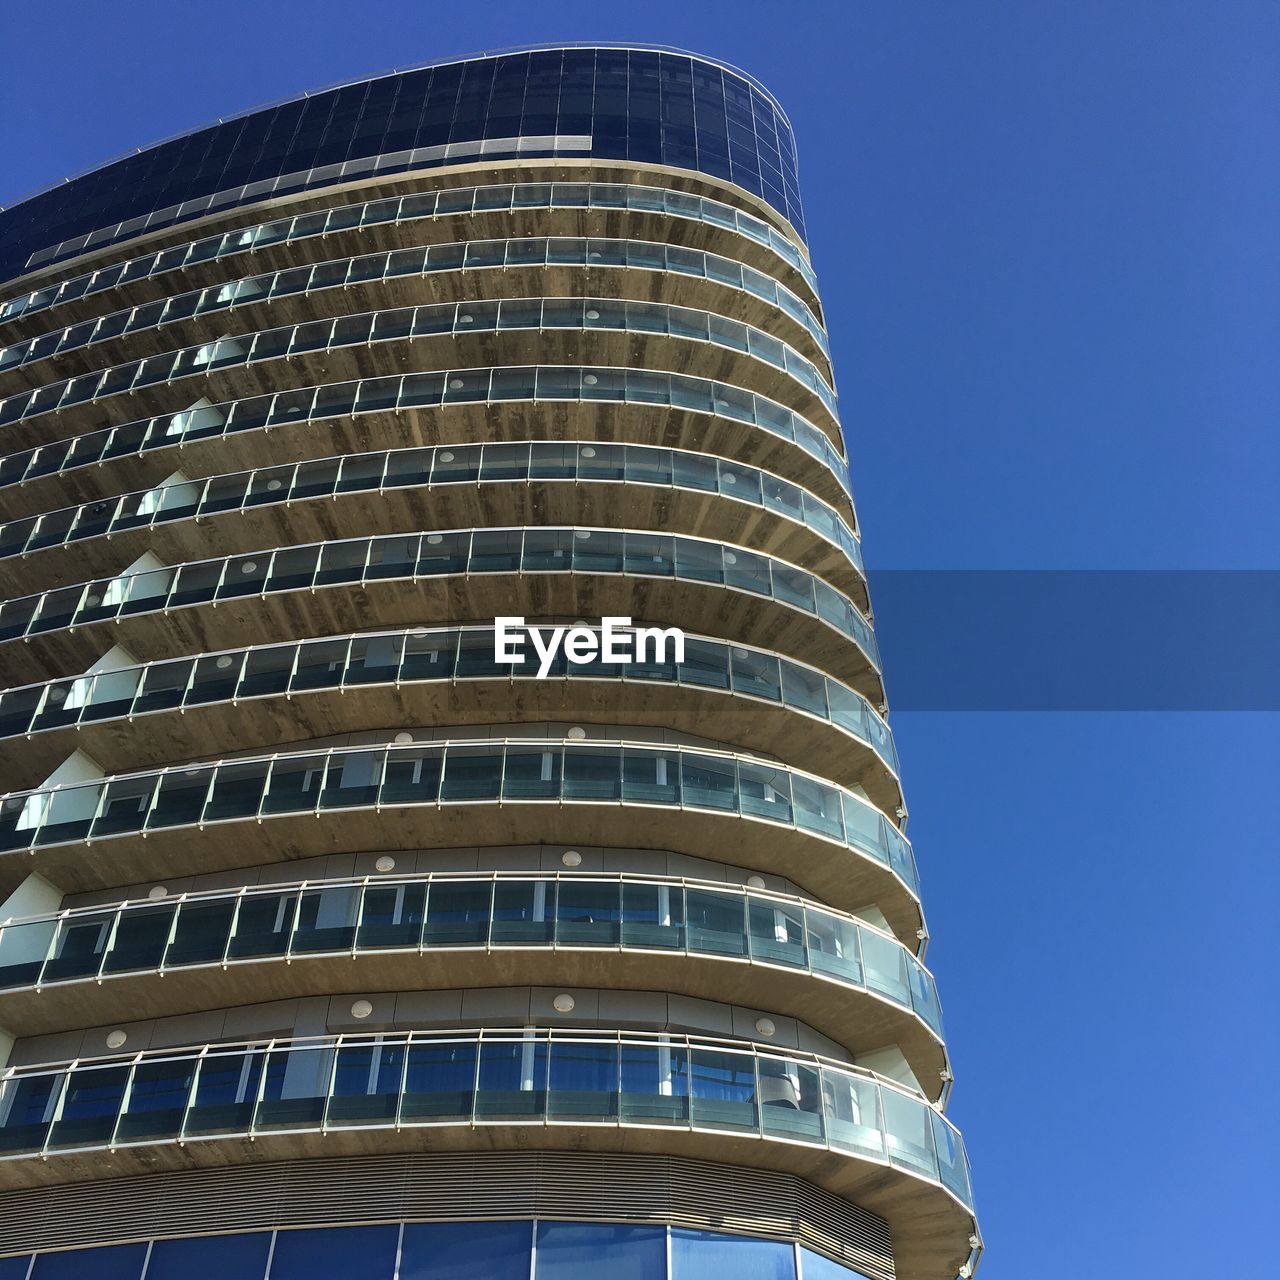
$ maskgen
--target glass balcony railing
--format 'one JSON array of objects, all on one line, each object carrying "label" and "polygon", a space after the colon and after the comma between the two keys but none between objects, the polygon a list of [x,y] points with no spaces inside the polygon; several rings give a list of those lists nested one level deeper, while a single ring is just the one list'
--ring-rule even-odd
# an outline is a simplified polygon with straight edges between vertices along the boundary
[{"label": "glass balcony railing", "polygon": [[859,539],[835,509],[806,490],[771,473],[707,454],[649,446],[537,442],[405,449],[342,456],[175,483],[0,524],[0,559],[132,529],[268,505],[409,487],[542,482],[621,483],[714,494],[760,508],[804,526],[839,548],[860,575],[865,575]]},{"label": "glass balcony railing", "polygon": [[575,527],[521,527],[458,530],[435,533],[382,536],[287,547],[131,573],[8,601],[0,607],[0,642],[92,623],[246,597],[376,581],[462,575],[572,573],[666,578],[745,592],[814,617],[857,646],[868,663],[879,672],[879,655],[872,627],[850,600],[818,577],[773,557],[710,540],[638,531]]},{"label": "glass balcony railing", "polygon": [[[149,663],[0,691],[0,739],[210,705],[281,695],[292,698],[310,692],[432,682],[535,678],[534,667],[495,664],[492,627],[466,627],[365,633],[250,648]],[[596,661],[570,664],[561,649],[549,667],[547,679],[677,685],[691,691],[719,692],[789,709],[831,724],[872,749],[896,777],[900,763],[889,727],[862,695],[816,669],[765,650],[687,634],[684,663],[650,661],[625,665]]]},{"label": "glass balcony railing", "polygon": [[443,409],[453,405],[528,401],[637,404],[712,415],[763,430],[800,447],[830,471],[852,502],[847,464],[826,433],[779,403],[726,383],[685,375],[607,366],[525,366],[457,369],[432,373],[401,375],[308,387],[214,404],[195,404],[184,411],[134,421],[0,457],[0,487],[156,450],[271,427],[350,417],[367,413]]},{"label": "glass balcony railing", "polygon": [[645,1126],[735,1134],[820,1147],[938,1184],[969,1209],[972,1205],[968,1164],[958,1130],[918,1096],[869,1072],[811,1055],[675,1034],[525,1029],[458,1032],[403,1032],[208,1046],[191,1052],[165,1050],[54,1067],[8,1069],[0,1086],[0,1157],[51,1156],[67,1151],[243,1136],[492,1124]]},{"label": "glass balcony railing", "polygon": [[229,336],[83,374],[0,399],[0,426],[190,377],[292,357],[383,342],[479,333],[559,330],[591,333],[630,332],[697,342],[740,353],[783,372],[819,399],[837,423],[839,410],[834,392],[813,364],[787,344],[757,328],[707,311],[652,302],[589,297],[585,298],[525,298],[434,304],[346,315]]},{"label": "glass balcony railing", "polygon": [[[175,245],[40,288],[0,304],[0,321],[34,313],[139,280],[277,244],[297,242],[355,228],[402,224],[462,214],[551,209],[618,209],[652,213],[705,223],[740,234],[766,247],[799,273],[816,294],[816,277],[800,249],[763,220],[708,198],[659,188],[625,184],[567,183],[497,185],[441,190],[347,205],[274,220]],[[64,329],[30,342],[0,350],[0,369],[56,352]],[[133,328],[167,321],[162,311],[155,318],[134,323]],[[19,358],[7,355],[16,349],[24,352]]]},{"label": "glass balcony railing", "polygon": [[[886,868],[918,899],[918,876],[910,844],[877,807],[844,787],[774,761],[722,751],[602,741],[580,742],[495,738],[296,752],[187,765],[0,796],[0,854],[217,823],[343,810],[455,804],[570,803],[655,806],[753,819],[830,841]],[[103,856],[90,847],[85,856]]]},{"label": "glass balcony railing", "polygon": [[933,977],[896,939],[846,914],[814,906],[798,898],[716,884],[657,878],[559,873],[534,876],[469,876],[439,875],[314,882],[285,887],[190,894],[163,900],[82,909],[0,925],[0,990],[100,979],[127,973],[336,954],[502,947],[613,948],[738,959],[807,973],[870,994],[917,1015],[941,1041],[941,1014]]}]

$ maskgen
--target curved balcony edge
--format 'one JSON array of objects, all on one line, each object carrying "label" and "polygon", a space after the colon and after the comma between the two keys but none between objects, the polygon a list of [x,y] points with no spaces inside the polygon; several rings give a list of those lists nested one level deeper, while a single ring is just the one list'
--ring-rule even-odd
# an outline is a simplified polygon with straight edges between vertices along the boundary
[{"label": "curved balcony edge", "polygon": [[[702,856],[723,845],[740,865],[784,875],[842,910],[879,902],[896,936],[909,939],[921,925],[916,866],[909,842],[879,810],[847,789],[779,762],[723,751],[599,740],[512,738],[299,751],[158,770],[0,797],[0,884],[22,878],[33,863],[69,891],[162,879],[174,870],[172,838],[180,842],[183,875],[358,848],[447,848],[470,844],[561,843],[612,844],[619,812],[627,813],[628,834],[637,847],[672,848]],[[823,852],[834,846],[854,856],[829,860]],[[684,831],[691,839],[682,847],[668,843]],[[108,860],[84,855],[109,847]]]}]

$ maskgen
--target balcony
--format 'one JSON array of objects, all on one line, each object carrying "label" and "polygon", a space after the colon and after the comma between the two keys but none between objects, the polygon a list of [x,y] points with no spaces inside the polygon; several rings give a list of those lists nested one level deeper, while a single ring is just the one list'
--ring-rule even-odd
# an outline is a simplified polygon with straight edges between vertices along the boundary
[{"label": "balcony", "polygon": [[541,527],[476,529],[325,542],[141,571],[7,601],[0,608],[0,642],[11,641],[0,650],[0,677],[13,682],[82,672],[115,643],[144,659],[295,637],[302,614],[312,614],[309,634],[333,634],[369,626],[492,619],[508,615],[515,602],[530,616],[623,616],[661,620],[665,626],[703,620],[719,636],[804,655],[878,704],[883,698],[875,633],[854,603],[821,579],[789,563],[730,544],[640,530]]},{"label": "balcony", "polygon": [[679,747],[521,738],[322,750],[188,766],[4,796],[0,803],[0,887],[36,869],[69,892],[158,879],[177,870],[187,875],[343,850],[447,848],[475,844],[559,843],[614,844],[621,828],[635,847],[666,848],[699,856],[718,848],[730,849],[740,865],[788,876],[821,900],[852,910],[876,901],[898,937],[911,937],[921,925],[916,868],[909,843],[882,813],[850,791],[777,762],[724,752]]},{"label": "balcony", "polygon": [[[460,231],[476,215],[492,215],[502,219],[530,219],[543,230],[549,214],[572,210],[613,219],[623,212],[654,218],[665,228],[660,240],[680,242],[667,220],[734,233],[768,251],[769,256],[751,260],[749,244],[738,256],[774,275],[794,270],[817,302],[817,277],[796,245],[764,220],[716,200],[683,191],[628,183],[562,181],[446,188],[317,209],[166,246],[11,298],[0,306],[0,322],[31,318],[107,291],[118,296],[141,281],[153,281],[181,268],[186,278],[210,264],[282,245],[291,261],[314,240],[328,248],[378,237],[377,248],[403,248],[398,240],[384,241],[381,237],[443,224],[444,232],[430,239],[472,239]],[[86,313],[47,318],[53,329],[43,341],[36,337],[0,350],[0,371],[64,350],[60,336]]]},{"label": "balcony", "polygon": [[948,1070],[937,993],[930,972],[895,938],[853,917],[791,896],[714,883],[657,877],[560,872],[534,876],[433,874],[312,882],[299,885],[184,894],[167,899],[79,909],[0,925],[0,1022],[31,1036],[132,1019],[143,1008],[151,1018],[319,993],[490,987],[512,984],[657,990],[777,1011],[801,1020],[856,1055],[896,1044],[929,1097],[941,1097]]},{"label": "balcony", "polygon": [[390,724],[449,725],[563,720],[670,728],[768,754],[865,790],[873,804],[890,814],[902,805],[897,754],[888,725],[862,695],[819,671],[768,651],[697,636],[686,636],[684,663],[651,660],[623,667],[598,661],[571,665],[561,651],[541,681],[532,663],[516,667],[494,663],[492,627],[363,633],[163,661],[0,692],[0,769],[12,785],[38,785],[75,749],[111,763],[115,772],[353,732],[379,730]]},{"label": "balcony", "polygon": [[974,1227],[967,1161],[959,1134],[939,1113],[906,1091],[868,1072],[808,1055],[779,1053],[731,1041],[619,1031],[478,1031],[347,1036],[208,1047],[5,1072],[0,1101],[0,1188],[101,1178],[106,1157],[116,1174],[315,1156],[410,1150],[563,1149],[688,1155],[797,1174],[887,1218],[901,1276],[941,1278],[969,1258]]},{"label": "balcony", "polygon": [[484,444],[354,454],[181,482],[0,524],[0,559],[8,559],[13,593],[49,588],[130,562],[148,550],[167,563],[288,542],[321,541],[336,527],[348,535],[408,533],[487,522],[518,523],[536,513],[548,523],[617,524],[740,540],[808,567],[868,609],[861,550],[857,535],[835,508],[778,475],[710,454],[638,445],[548,443]]},{"label": "balcony", "polygon": [[[147,470],[156,484],[179,465],[215,472],[226,468],[225,439],[237,436],[235,458],[253,467],[369,450],[372,445],[413,445],[513,439],[632,440],[637,443],[690,444],[703,451],[771,469],[831,502],[852,502],[844,457],[822,430],[784,406],[749,391],[706,378],[608,366],[539,366],[459,369],[324,385],[198,407],[94,431],[0,457],[0,488],[8,488],[13,514],[38,514],[66,502],[67,496],[96,501],[132,487]],[[316,421],[331,423],[322,434],[313,429]],[[643,415],[632,414],[625,406],[644,406]]]}]

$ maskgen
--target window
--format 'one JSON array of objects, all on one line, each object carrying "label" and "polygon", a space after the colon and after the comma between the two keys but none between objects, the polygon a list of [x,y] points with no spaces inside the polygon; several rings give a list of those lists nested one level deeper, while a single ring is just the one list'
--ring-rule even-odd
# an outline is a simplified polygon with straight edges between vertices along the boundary
[{"label": "window", "polygon": [[310,1280],[327,1275],[341,1276],[345,1280],[386,1280],[393,1275],[399,1230],[397,1225],[278,1231],[269,1280]]},{"label": "window", "polygon": [[802,1280],[850,1280],[850,1277],[862,1274],[801,1246],[800,1252]]},{"label": "window", "polygon": [[249,1234],[155,1241],[147,1268],[147,1280],[225,1280],[230,1277],[240,1280],[258,1280],[265,1274],[272,1233],[265,1231]]},{"label": "window", "polygon": [[145,1242],[126,1245],[37,1255],[31,1275],[31,1280],[82,1280],[86,1276],[92,1276],[96,1280],[139,1280],[147,1250]]},{"label": "window", "polygon": [[536,1280],[598,1280],[604,1259],[611,1280],[660,1280],[665,1274],[665,1230],[660,1227],[543,1222],[538,1224]]},{"label": "window", "polygon": [[532,1222],[494,1222],[490,1223],[437,1223],[407,1224],[404,1230],[398,1280],[528,1280],[531,1264]]},{"label": "window", "polygon": [[794,1248],[793,1244],[673,1227],[671,1237],[672,1280],[695,1280],[714,1275],[731,1275],[736,1280],[795,1280]]}]

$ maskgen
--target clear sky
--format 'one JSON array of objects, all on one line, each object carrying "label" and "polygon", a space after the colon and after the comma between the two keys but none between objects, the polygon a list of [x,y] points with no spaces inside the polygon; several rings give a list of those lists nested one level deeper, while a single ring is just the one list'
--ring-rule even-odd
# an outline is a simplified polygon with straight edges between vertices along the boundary
[{"label": "clear sky", "polygon": [[[600,38],[675,43],[750,69],[780,97],[796,126],[812,251],[826,302],[868,562],[875,568],[1280,568],[1280,548],[1280,4],[1239,0],[837,0],[649,0],[641,6],[489,0],[481,4],[314,0],[9,3],[0,40],[0,203],[134,146],[275,97],[400,65],[526,42]],[[1275,1271],[1262,1223],[1275,1217],[1276,920],[1280,720],[1275,714],[908,713],[894,716],[957,1078],[951,1113],[968,1135],[988,1252],[982,1280],[1266,1275]],[[895,655],[888,618],[884,640],[891,696]]]}]

